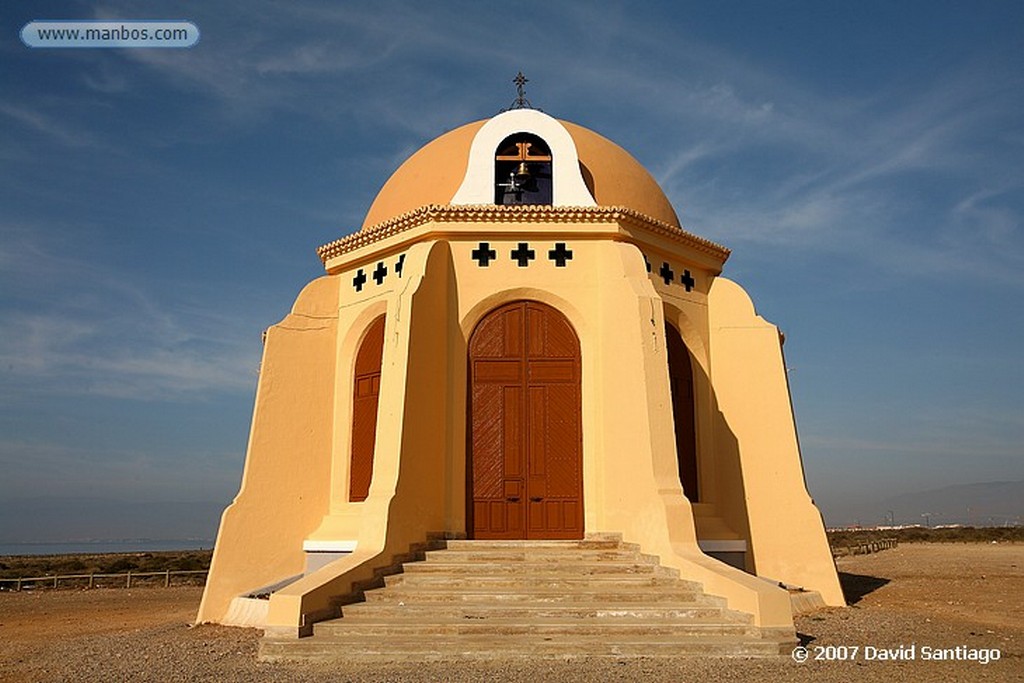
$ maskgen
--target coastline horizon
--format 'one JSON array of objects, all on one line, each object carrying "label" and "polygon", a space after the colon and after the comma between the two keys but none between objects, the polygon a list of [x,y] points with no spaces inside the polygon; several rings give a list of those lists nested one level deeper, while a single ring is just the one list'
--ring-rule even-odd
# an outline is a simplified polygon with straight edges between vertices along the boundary
[{"label": "coastline horizon", "polygon": [[0,557],[64,555],[157,552],[201,550],[211,550],[215,542],[211,537],[197,539],[107,539],[57,542],[51,541],[42,541],[0,542]]}]

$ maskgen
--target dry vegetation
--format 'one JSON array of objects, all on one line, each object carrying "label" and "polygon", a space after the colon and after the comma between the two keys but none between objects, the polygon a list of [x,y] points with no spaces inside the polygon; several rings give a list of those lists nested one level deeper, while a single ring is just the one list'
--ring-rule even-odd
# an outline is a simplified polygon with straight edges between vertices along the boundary
[{"label": "dry vegetation", "polygon": [[895,538],[901,543],[1024,543],[1024,527],[940,527],[934,528],[914,527],[887,529],[857,529],[828,531],[829,543],[834,547],[841,547],[888,538]]},{"label": "dry vegetation", "polygon": [[145,572],[199,570],[208,569],[212,554],[211,550],[179,551],[131,553],[24,556],[0,556],[0,578],[37,577],[58,574],[62,575],[83,574],[114,574],[128,572]]},{"label": "dry vegetation", "polygon": [[[93,554],[0,556],[0,579],[79,574],[119,574],[127,572],[153,572],[209,569],[213,550],[182,551]],[[829,543],[835,548],[851,546],[885,538],[895,538],[901,543],[1024,543],[1024,527],[967,527],[933,528],[910,527],[899,529],[869,530],[865,529],[829,531]]]}]

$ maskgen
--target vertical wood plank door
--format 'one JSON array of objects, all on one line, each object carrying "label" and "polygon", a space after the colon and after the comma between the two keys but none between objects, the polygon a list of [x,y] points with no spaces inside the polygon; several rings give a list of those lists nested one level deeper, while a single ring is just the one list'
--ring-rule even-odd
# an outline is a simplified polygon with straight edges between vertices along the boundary
[{"label": "vertical wood plank door", "polygon": [[353,502],[361,502],[367,498],[372,478],[384,336],[385,316],[381,315],[371,323],[360,344],[356,357],[354,379],[354,395],[349,500]]},{"label": "vertical wood plank door", "polygon": [[500,306],[479,322],[470,339],[470,395],[469,438],[470,532],[477,539],[574,539],[583,537],[583,523],[580,342],[567,319],[557,310],[539,302],[521,301]]}]

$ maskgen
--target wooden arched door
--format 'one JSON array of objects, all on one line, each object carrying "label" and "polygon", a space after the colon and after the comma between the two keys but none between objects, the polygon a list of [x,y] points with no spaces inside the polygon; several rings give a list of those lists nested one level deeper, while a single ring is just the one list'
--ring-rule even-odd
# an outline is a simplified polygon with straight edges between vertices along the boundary
[{"label": "wooden arched door", "polygon": [[356,355],[354,384],[352,438],[352,447],[350,471],[349,501],[360,502],[367,498],[372,478],[384,336],[385,316],[381,315],[372,321],[361,342]]},{"label": "wooden arched door", "polygon": [[671,324],[666,321],[665,330],[667,343],[668,361],[679,475],[684,494],[690,502],[699,502],[694,391],[692,364],[690,354],[678,330]]},{"label": "wooden arched door", "polygon": [[477,326],[470,339],[469,492],[470,535],[479,539],[572,539],[583,538],[581,395],[580,343],[568,320],[559,311],[538,302],[522,301],[506,304],[490,312]]}]

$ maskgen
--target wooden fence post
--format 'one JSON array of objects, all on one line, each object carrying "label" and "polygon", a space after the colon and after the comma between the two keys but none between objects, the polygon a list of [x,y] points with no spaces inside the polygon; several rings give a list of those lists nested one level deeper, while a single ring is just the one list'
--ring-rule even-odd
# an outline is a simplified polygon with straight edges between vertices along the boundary
[{"label": "wooden fence post", "polygon": [[[19,592],[29,587],[38,587],[49,586],[52,579],[52,588],[59,589],[62,579],[66,584],[68,580],[88,579],[88,588],[96,587],[96,578],[115,580],[123,575],[125,579],[124,587],[131,589],[134,584],[138,585],[138,577],[163,577],[164,587],[171,587],[173,575],[191,576],[208,574],[209,570],[168,570],[148,572],[137,572],[129,571],[124,574],[98,574],[94,573],[61,575],[57,574],[33,577],[14,577],[7,579],[0,579],[0,586],[11,585]],[[144,581],[142,585],[146,586],[148,582]],[[155,581],[150,583],[156,585]]]}]

